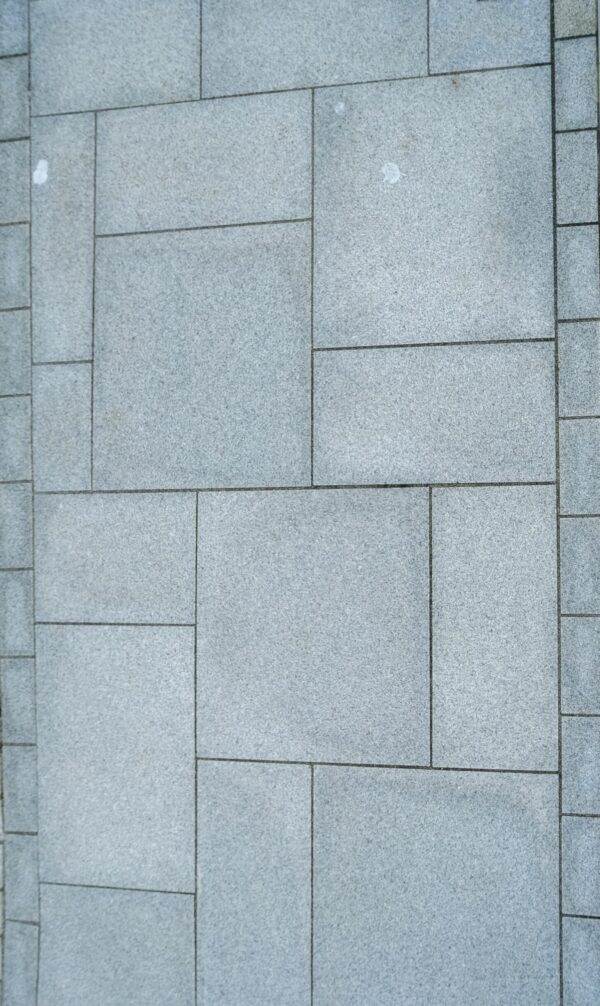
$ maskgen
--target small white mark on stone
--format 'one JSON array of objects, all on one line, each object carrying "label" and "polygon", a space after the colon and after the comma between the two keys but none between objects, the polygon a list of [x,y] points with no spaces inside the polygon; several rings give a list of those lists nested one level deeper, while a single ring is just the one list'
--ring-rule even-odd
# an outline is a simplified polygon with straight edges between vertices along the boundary
[{"label": "small white mark on stone", "polygon": [[33,173],[33,183],[37,185],[43,185],[47,181],[48,175],[48,161],[44,159],[39,160]]},{"label": "small white mark on stone", "polygon": [[391,185],[397,183],[400,178],[401,174],[399,167],[395,162],[385,162],[381,169],[383,176],[384,182]]},{"label": "small white mark on stone", "polygon": [[343,101],[338,101],[335,106],[335,111],[337,115],[341,115],[344,113],[345,109],[345,102]]}]

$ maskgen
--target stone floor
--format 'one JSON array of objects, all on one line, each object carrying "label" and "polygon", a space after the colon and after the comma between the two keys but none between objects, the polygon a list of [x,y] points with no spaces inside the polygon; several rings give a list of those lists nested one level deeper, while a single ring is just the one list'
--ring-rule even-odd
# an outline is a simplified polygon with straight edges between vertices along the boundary
[{"label": "stone floor", "polygon": [[0,633],[5,853],[3,1006],[597,1006],[600,1001],[600,374],[597,135],[597,14],[593,0],[129,0],[5,0],[0,7]]}]

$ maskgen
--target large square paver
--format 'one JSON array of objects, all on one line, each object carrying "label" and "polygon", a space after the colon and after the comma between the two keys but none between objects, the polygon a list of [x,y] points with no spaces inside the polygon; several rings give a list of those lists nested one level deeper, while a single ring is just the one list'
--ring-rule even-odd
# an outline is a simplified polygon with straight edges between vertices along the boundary
[{"label": "large square paver", "polygon": [[482,2],[478,0],[430,0],[430,66],[432,72],[442,72],[491,68],[548,61],[550,57],[550,3],[546,0],[502,0],[498,2]]},{"label": "large square paver", "polygon": [[553,228],[549,69],[545,67],[395,82],[319,91],[315,98],[315,343],[320,346],[361,345],[541,337],[553,336]]},{"label": "large square paver", "polygon": [[310,477],[310,226],[306,222],[100,239],[97,244],[96,322],[94,376],[94,483],[97,488],[174,488],[304,484]]},{"label": "large square paver", "polygon": [[429,762],[428,495],[422,490],[331,491],[201,495],[199,505],[198,601],[198,737],[200,754],[210,757],[225,757],[423,764]]},{"label": "large square paver", "polygon": [[482,1004],[486,1006],[546,1006],[559,1000],[557,783],[554,777],[512,774],[315,767],[314,872],[314,1006],[398,1006],[401,1002],[414,1006]]},{"label": "large square paver", "polygon": [[194,629],[174,627],[39,626],[37,635],[39,791],[40,813],[40,878],[49,881],[186,892],[195,890],[194,845]]},{"label": "large square paver", "polygon": [[39,1006],[126,1006],[194,1006],[194,900],[191,896],[145,892],[92,890],[78,887],[65,888],[41,885],[41,935]]}]

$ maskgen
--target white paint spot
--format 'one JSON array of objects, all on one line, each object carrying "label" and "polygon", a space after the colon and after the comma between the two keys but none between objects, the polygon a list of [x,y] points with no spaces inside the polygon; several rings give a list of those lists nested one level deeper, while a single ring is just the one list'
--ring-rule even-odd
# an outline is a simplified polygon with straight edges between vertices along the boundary
[{"label": "white paint spot", "polygon": [[345,109],[345,102],[343,101],[338,101],[335,106],[335,111],[337,115],[341,115],[344,113]]},{"label": "white paint spot", "polygon": [[400,178],[401,174],[399,167],[395,162],[385,162],[381,169],[383,176],[384,182],[391,185],[397,183]]},{"label": "white paint spot", "polygon": [[33,183],[37,185],[43,185],[47,181],[48,175],[48,161],[44,159],[39,160],[33,173]]}]

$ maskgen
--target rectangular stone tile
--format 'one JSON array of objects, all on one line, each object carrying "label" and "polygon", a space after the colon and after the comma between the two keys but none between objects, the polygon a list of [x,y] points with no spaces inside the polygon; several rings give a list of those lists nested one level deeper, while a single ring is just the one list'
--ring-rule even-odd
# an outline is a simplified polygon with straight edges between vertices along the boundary
[{"label": "rectangular stone tile", "polygon": [[34,480],[36,490],[74,490],[91,488],[91,367],[88,363],[56,366],[37,366],[33,368],[33,432]]},{"label": "rectangular stone tile", "polygon": [[0,227],[0,309],[8,309],[29,306],[30,289],[29,270],[29,225],[14,225]]},{"label": "rectangular stone tile", "polygon": [[188,627],[39,626],[37,634],[39,783],[40,820],[39,841],[41,880],[95,885],[194,892],[194,630]]},{"label": "rectangular stone tile", "polygon": [[29,656],[33,654],[33,586],[31,571],[0,571],[0,656]]},{"label": "rectangular stone tile", "polygon": [[0,143],[0,223],[6,223],[24,221],[29,220],[29,145],[27,140]]},{"label": "rectangular stone tile", "polygon": [[598,221],[598,181],[597,158],[597,136],[594,130],[561,134],[556,134],[557,212],[557,223],[579,223]]},{"label": "rectangular stone tile", "polygon": [[16,746],[4,745],[2,754],[4,813],[5,828],[7,832],[33,832],[37,830],[38,822],[37,777],[37,752],[35,746]]},{"label": "rectangular stone tile", "polygon": [[97,229],[99,233],[150,230],[299,218],[311,215],[311,100],[309,92],[243,97],[230,100],[110,112],[98,116]]},{"label": "rectangular stone tile", "polygon": [[28,394],[31,389],[31,373],[30,369],[31,359],[30,332],[30,320],[29,311],[21,310],[0,313],[0,395]]},{"label": "rectangular stone tile", "polygon": [[38,496],[36,503],[36,609],[40,621],[194,623],[195,569],[195,497],[182,494],[134,494],[121,496],[114,494]]},{"label": "rectangular stone tile", "polygon": [[5,881],[5,909],[7,918],[22,921],[37,922],[39,917],[38,889],[37,836],[7,835],[4,843]]},{"label": "rectangular stone tile", "polygon": [[596,0],[554,0],[554,24],[555,34],[557,38],[595,33],[596,27]]},{"label": "rectangular stone tile", "polygon": [[562,809],[564,813],[600,814],[600,719],[584,717],[562,717]]},{"label": "rectangular stone tile", "polygon": [[464,767],[557,770],[556,506],[554,486],[435,490],[433,494],[432,526],[433,536],[433,764]]},{"label": "rectangular stone tile", "polygon": [[74,6],[70,0],[46,0],[31,7],[32,80],[33,112],[37,114],[175,101],[199,97],[200,20],[199,0],[130,0],[81,0]]},{"label": "rectangular stone tile", "polygon": [[529,1006],[533,1003],[556,1003],[559,997],[557,784],[555,778],[485,773],[315,767],[314,872],[314,1006],[362,1006],[370,1002],[381,1006],[482,1003],[488,1006]]},{"label": "rectangular stone tile", "polygon": [[600,620],[593,617],[585,618],[566,618],[561,619],[561,661],[562,711],[566,713],[600,713]]},{"label": "rectangular stone tile", "polygon": [[201,494],[199,501],[198,597],[198,732],[200,753],[209,757],[223,757],[425,764],[429,762],[428,497],[424,490],[337,490],[312,492]]},{"label": "rectangular stone tile", "polygon": [[311,775],[309,766],[207,763],[198,766],[198,884],[202,893],[198,903],[198,1006],[235,1006],[250,1002],[268,1006],[309,1006],[311,1001]]},{"label": "rectangular stone tile", "polygon": [[467,70],[542,62],[550,60],[550,14],[548,0],[530,0],[524,5],[521,0],[504,0],[500,3],[487,2],[483,3],[476,0],[430,0],[429,30],[430,46],[430,66],[432,72]]},{"label": "rectangular stone tile", "polygon": [[568,914],[591,915],[600,916],[600,819],[577,817],[562,817],[562,910]]},{"label": "rectangular stone tile", "polygon": [[549,69],[541,68],[430,78],[319,91],[315,97],[315,345],[323,347],[543,337],[553,336],[552,168]]},{"label": "rectangular stone tile", "polygon": [[306,0],[293,4],[282,4],[274,0],[204,0],[202,10],[202,93],[204,97],[236,93],[420,75],[427,74],[427,0],[372,0],[367,4],[357,4],[344,0]]},{"label": "rectangular stone tile", "polygon": [[2,94],[2,103],[0,107],[0,140],[23,138],[29,136],[29,72],[27,56],[17,56],[13,58],[5,58],[0,61],[0,94]]},{"label": "rectangular stone tile", "polygon": [[581,322],[559,325],[559,398],[561,415],[600,415],[600,326],[598,322]]},{"label": "rectangular stone tile", "polygon": [[0,568],[24,568],[32,565],[32,493],[30,484],[11,483],[0,485]]},{"label": "rectangular stone tile", "polygon": [[557,42],[555,49],[555,75],[556,97],[555,128],[559,130],[594,127],[597,123],[597,95],[596,38],[590,37],[573,39]]},{"label": "rectangular stone tile", "polygon": [[28,4],[20,0],[3,0],[0,10],[0,51],[1,55],[26,53],[29,47],[28,36]]},{"label": "rectangular stone tile", "polygon": [[18,658],[0,660],[2,719],[2,738],[4,744],[36,744],[35,691],[35,668],[34,661],[30,659]]},{"label": "rectangular stone tile", "polygon": [[565,918],[563,924],[564,1006],[597,1006],[598,992],[600,985],[600,921],[579,919]]},{"label": "rectangular stone tile", "polygon": [[98,241],[94,381],[94,485],[99,488],[173,488],[304,485],[310,480],[310,223],[297,223],[111,238]]},{"label": "rectangular stone tile", "polygon": [[560,424],[560,490],[561,512],[565,514],[573,513],[600,513],[600,419],[563,420]]},{"label": "rectangular stone tile", "polygon": [[0,398],[0,481],[19,481],[31,478],[30,417],[30,397]]},{"label": "rectangular stone tile", "polygon": [[557,230],[557,267],[558,311],[560,319],[593,317],[600,314],[600,286],[598,234],[598,227],[589,225],[581,227],[562,227]]},{"label": "rectangular stone tile", "polygon": [[7,922],[4,942],[3,1001],[4,1006],[37,1006],[38,927],[16,922]]},{"label": "rectangular stone tile", "polygon": [[194,900],[191,896],[143,892],[41,886],[41,932],[39,1006],[117,1006],[194,1006]]},{"label": "rectangular stone tile", "polygon": [[314,428],[315,482],[328,484],[520,481],[550,480],[554,478],[554,352],[550,344],[513,344],[407,348],[315,353]]},{"label": "rectangular stone tile", "polygon": [[560,534],[561,556],[560,566],[561,582],[561,609],[564,614],[583,613],[600,614],[600,519],[591,517],[561,519]]},{"label": "rectangular stone tile", "polygon": [[38,361],[87,359],[91,358],[94,248],[94,115],[73,115],[32,120],[32,160],[33,174],[32,191],[33,335],[34,359]]}]

